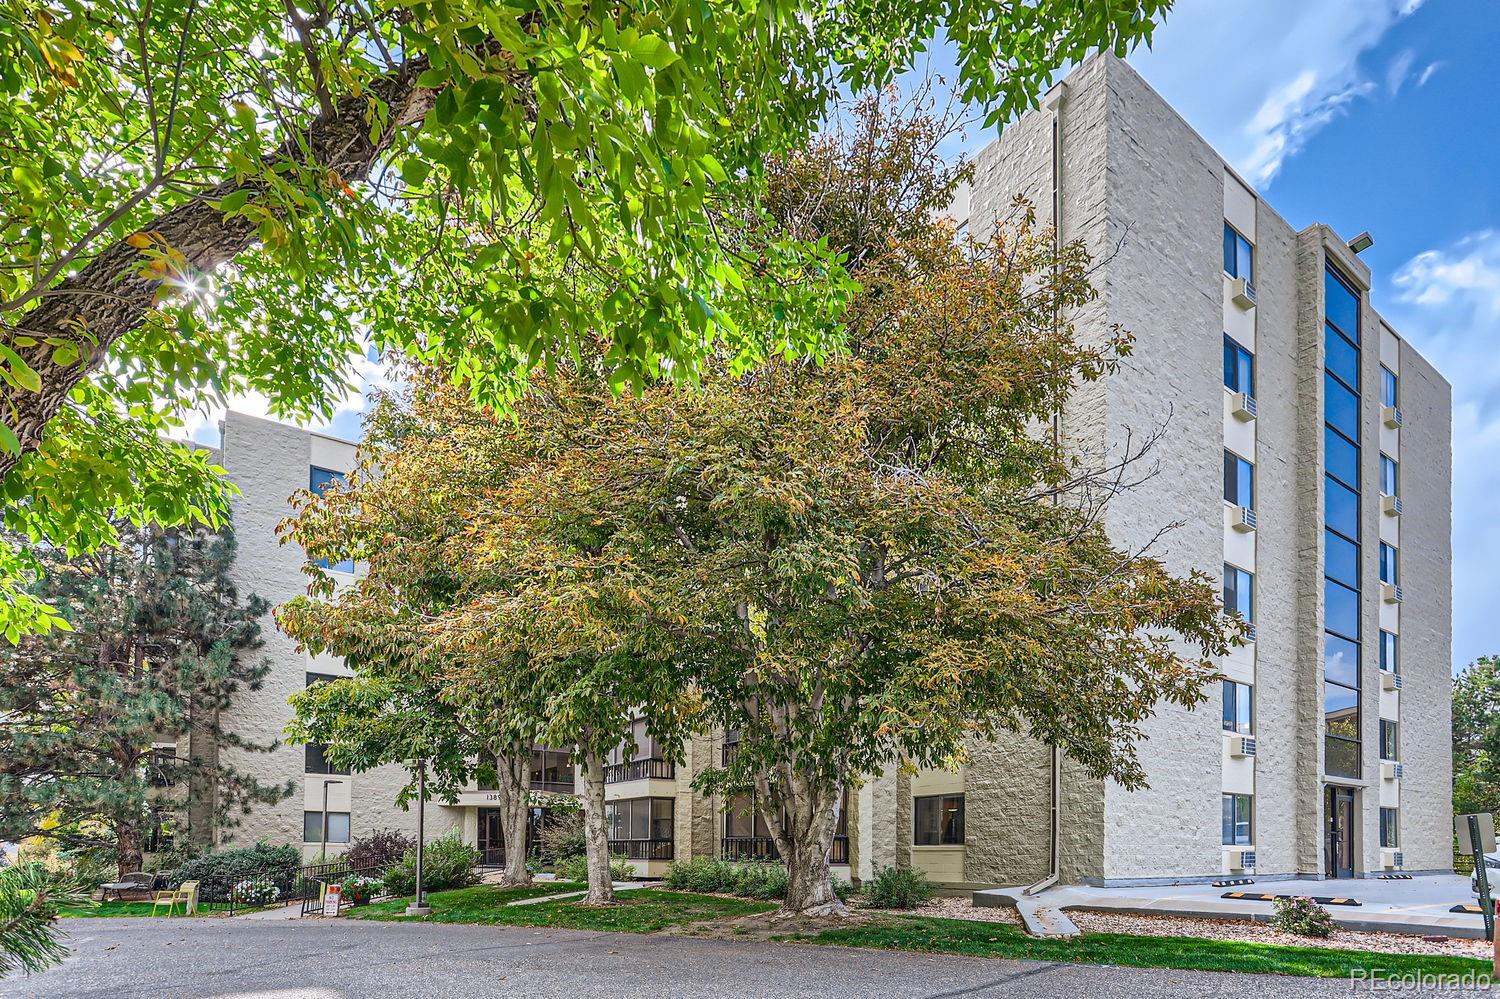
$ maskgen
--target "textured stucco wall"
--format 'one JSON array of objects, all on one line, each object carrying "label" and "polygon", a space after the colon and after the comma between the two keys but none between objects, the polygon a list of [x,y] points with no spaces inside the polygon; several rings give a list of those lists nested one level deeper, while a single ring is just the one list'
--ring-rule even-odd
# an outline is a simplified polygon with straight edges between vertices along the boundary
[{"label": "textured stucco wall", "polygon": [[1405,424],[1401,432],[1401,489],[1404,507],[1400,523],[1404,599],[1400,609],[1401,660],[1404,684],[1400,693],[1401,753],[1405,771],[1400,790],[1401,845],[1407,870],[1440,870],[1452,867],[1451,646],[1452,598],[1452,510],[1451,387],[1415,350],[1403,342],[1400,354],[1401,400]]},{"label": "textured stucco wall", "polygon": [[[240,552],[232,574],[242,593],[255,592],[276,605],[305,591],[301,550],[279,544],[274,528],[292,511],[287,501],[294,492],[307,488],[314,435],[296,428],[231,412],[225,422],[222,451],[224,467],[241,492],[231,508]],[[304,748],[284,741],[281,734],[292,713],[287,698],[305,687],[305,673],[329,668],[312,664],[292,639],[280,632],[269,613],[262,622],[263,654],[272,661],[272,669],[259,691],[242,691],[222,720],[226,730],[258,743],[280,742],[271,753],[252,753],[228,745],[221,750],[223,762],[269,781],[295,783],[293,795],[274,806],[256,806],[237,828],[221,831],[220,843],[243,846],[259,840],[302,845],[304,808],[320,809],[323,775],[304,775]],[[353,838],[382,827],[416,832],[416,809],[402,811],[393,802],[409,776],[401,767],[387,766],[341,778],[346,783],[330,787],[330,810],[341,810],[347,801]],[[427,811],[427,835],[438,836],[462,820],[462,811],[433,804]],[[352,446],[340,446],[321,438],[320,454],[343,451],[352,458]]]}]

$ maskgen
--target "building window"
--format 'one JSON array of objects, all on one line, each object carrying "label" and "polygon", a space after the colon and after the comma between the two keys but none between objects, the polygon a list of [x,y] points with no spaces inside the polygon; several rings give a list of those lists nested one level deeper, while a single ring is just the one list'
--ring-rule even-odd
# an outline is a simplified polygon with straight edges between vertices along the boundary
[{"label": "building window", "polygon": [[1243,620],[1250,622],[1254,621],[1253,577],[1251,573],[1225,562],[1224,567],[1223,596],[1223,604],[1226,611],[1238,613]]},{"label": "building window", "polygon": [[1398,749],[1398,723],[1392,720],[1380,719],[1380,759],[1394,761],[1399,760]]},{"label": "building window", "polygon": [[[350,817],[348,812],[327,812],[328,824],[326,842],[333,844],[347,844],[350,840]],[[304,843],[320,843],[324,841],[322,822],[325,813],[321,811],[304,811]]]},{"label": "building window", "polygon": [[[321,493],[335,483],[341,484],[345,482],[345,477],[343,473],[316,466],[310,466],[309,479],[309,491],[316,493]],[[333,564],[326,557],[312,560],[321,567],[335,571],[350,573],[354,572],[354,563],[352,559],[345,559]]]},{"label": "building window", "polygon": [[1325,449],[1324,505],[1325,522],[1324,643],[1324,771],[1330,776],[1353,777],[1361,776],[1360,707],[1361,614],[1360,448],[1360,295],[1330,264],[1325,269],[1325,322],[1324,427]]},{"label": "building window", "polygon": [[1398,808],[1380,807],[1380,847],[1385,848],[1399,848],[1398,823]]},{"label": "building window", "polygon": [[1398,488],[1398,462],[1386,455],[1381,453],[1380,457],[1381,479],[1380,486],[1382,495],[1393,496],[1399,495]]},{"label": "building window", "polygon": [[1253,689],[1251,685],[1223,679],[1222,689],[1223,729],[1228,732],[1246,735],[1253,735]]},{"label": "building window", "polygon": [[1398,549],[1384,542],[1380,542],[1380,578],[1383,583],[1398,584],[1399,578]]},{"label": "building window", "polygon": [[1255,393],[1254,366],[1254,355],[1225,333],[1224,338],[1224,386],[1232,392],[1241,392],[1253,397]]},{"label": "building window", "polygon": [[150,814],[150,819],[147,826],[143,850],[148,853],[158,853],[172,850],[175,840],[175,826],[176,816],[170,809],[152,808]]},{"label": "building window", "polygon": [[1399,672],[1398,639],[1397,634],[1383,630],[1380,633],[1379,656],[1379,667],[1382,671]]},{"label": "building window", "polygon": [[324,774],[347,775],[351,772],[346,768],[340,768],[330,763],[326,756],[326,745],[317,743],[312,743],[304,745],[305,755],[305,766],[304,773],[309,774]]},{"label": "building window", "polygon": [[1224,499],[1229,502],[1248,509],[1254,509],[1254,466],[1247,460],[1226,449],[1224,453]]},{"label": "building window", "polygon": [[959,794],[915,797],[913,803],[914,827],[914,846],[962,845],[965,841],[964,816],[964,794]]},{"label": "building window", "polygon": [[548,792],[571,794],[575,791],[574,769],[568,751],[534,747],[531,754],[530,785],[532,789]]},{"label": "building window", "polygon": [[1254,284],[1253,265],[1253,245],[1227,222],[1224,226],[1223,248],[1224,270],[1230,277],[1244,278],[1250,284]]},{"label": "building window", "polygon": [[1253,797],[1249,795],[1235,794],[1222,794],[1222,845],[1241,846],[1253,845]]},{"label": "building window", "polygon": [[1398,379],[1397,375],[1382,365],[1381,370],[1382,405],[1386,407],[1397,407],[1399,402]]},{"label": "building window", "polygon": [[674,817],[675,801],[671,798],[637,798],[607,802],[605,806],[605,818],[611,853],[618,852],[633,860],[673,860],[674,844]]},{"label": "building window", "polygon": [[322,683],[330,682],[339,679],[344,678],[337,675],[313,672],[305,672],[305,687],[310,688]]}]

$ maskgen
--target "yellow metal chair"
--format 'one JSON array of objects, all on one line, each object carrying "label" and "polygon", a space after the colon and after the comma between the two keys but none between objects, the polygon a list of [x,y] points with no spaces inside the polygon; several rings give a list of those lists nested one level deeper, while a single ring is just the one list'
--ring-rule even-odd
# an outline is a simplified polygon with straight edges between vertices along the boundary
[{"label": "yellow metal chair", "polygon": [[178,889],[159,891],[155,892],[153,903],[152,916],[156,915],[159,907],[163,905],[167,907],[166,916],[172,915],[177,904],[181,903],[183,907],[183,914],[188,915],[193,914],[196,909],[199,881],[185,881]]}]

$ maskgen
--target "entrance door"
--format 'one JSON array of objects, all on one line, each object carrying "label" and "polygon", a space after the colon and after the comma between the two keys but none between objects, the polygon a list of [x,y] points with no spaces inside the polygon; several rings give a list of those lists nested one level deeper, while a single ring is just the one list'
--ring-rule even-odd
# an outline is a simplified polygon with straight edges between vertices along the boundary
[{"label": "entrance door", "polygon": [[485,866],[505,866],[505,855],[503,835],[502,813],[500,809],[480,808],[478,812],[478,848],[481,855],[481,864]]},{"label": "entrance door", "polygon": [[1331,878],[1350,878],[1354,877],[1355,820],[1354,793],[1352,789],[1329,786],[1326,790],[1325,803],[1325,875]]}]

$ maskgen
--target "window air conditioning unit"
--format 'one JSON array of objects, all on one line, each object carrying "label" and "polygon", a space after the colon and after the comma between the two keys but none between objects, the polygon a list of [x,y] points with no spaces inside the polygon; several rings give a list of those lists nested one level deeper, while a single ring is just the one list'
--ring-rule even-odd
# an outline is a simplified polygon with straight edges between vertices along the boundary
[{"label": "window air conditioning unit", "polygon": [[1256,865],[1256,854],[1253,846],[1230,846],[1225,848],[1227,862],[1230,871],[1244,871],[1253,870]]},{"label": "window air conditioning unit", "polygon": [[1398,407],[1391,407],[1387,406],[1382,408],[1382,421],[1387,428],[1398,429],[1403,426],[1404,420],[1402,410]]},{"label": "window air conditioning unit", "polygon": [[1400,517],[1402,513],[1402,499],[1398,496],[1384,496],[1382,499],[1382,511],[1387,515],[1395,517]]},{"label": "window air conditioning unit", "polygon": [[1232,279],[1232,299],[1236,305],[1243,309],[1247,310],[1255,307],[1257,300],[1255,285],[1245,278],[1241,277]]},{"label": "window air conditioning unit", "polygon": [[1247,533],[1254,532],[1257,527],[1257,516],[1255,511],[1250,508],[1236,505],[1231,508],[1231,525],[1234,530],[1241,533]]},{"label": "window air conditioning unit", "polygon": [[1402,764],[1395,761],[1383,760],[1380,765],[1382,779],[1391,780],[1399,780],[1404,778],[1404,769]]},{"label": "window air conditioning unit", "polygon": [[1398,869],[1404,866],[1404,858],[1401,851],[1395,848],[1381,848],[1381,861],[1382,867],[1389,869]]},{"label": "window air conditioning unit", "polygon": [[1382,598],[1386,603],[1397,604],[1403,602],[1403,594],[1402,587],[1396,584],[1388,583],[1381,583],[1381,590]]},{"label": "window air conditioning unit", "polygon": [[1256,738],[1247,736],[1232,736],[1229,741],[1229,748],[1230,756],[1236,758],[1253,758],[1256,754]]},{"label": "window air conditioning unit", "polygon": [[1248,422],[1255,419],[1257,415],[1257,403],[1254,396],[1244,392],[1234,393],[1232,400],[1232,415],[1237,419],[1243,422]]},{"label": "window air conditioning unit", "polygon": [[1394,691],[1402,690],[1403,682],[1401,674],[1388,671],[1381,673],[1381,685],[1383,690]]}]

